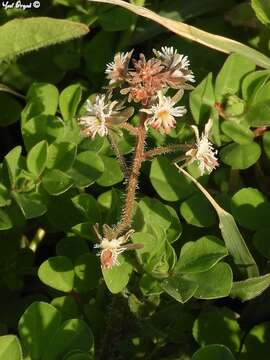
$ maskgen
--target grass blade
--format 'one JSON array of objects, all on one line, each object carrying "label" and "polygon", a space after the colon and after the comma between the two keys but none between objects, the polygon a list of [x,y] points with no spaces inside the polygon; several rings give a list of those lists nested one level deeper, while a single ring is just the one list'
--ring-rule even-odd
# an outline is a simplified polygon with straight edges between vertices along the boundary
[{"label": "grass blade", "polygon": [[91,2],[105,3],[120,6],[133,12],[138,15],[154,21],[165,27],[169,30],[177,34],[186,38],[222,52],[229,53],[238,53],[250,59],[259,66],[266,68],[270,68],[270,58],[256,50],[237,41],[201,30],[193,26],[161,16],[146,8],[139,6],[120,0],[87,0]]},{"label": "grass blade", "polygon": [[226,246],[229,252],[233,258],[234,262],[240,271],[245,273],[249,277],[257,277],[259,273],[257,265],[248,248],[238,228],[232,215],[225,211],[212,197],[201,184],[182,168],[175,164],[178,169],[193,182],[206,197],[212,205],[216,211],[219,218],[219,225],[221,232],[223,238]]}]

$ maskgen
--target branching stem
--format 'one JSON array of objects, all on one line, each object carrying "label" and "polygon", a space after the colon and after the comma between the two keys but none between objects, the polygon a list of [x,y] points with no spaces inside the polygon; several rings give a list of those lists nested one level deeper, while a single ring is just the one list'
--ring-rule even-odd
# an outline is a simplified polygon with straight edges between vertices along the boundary
[{"label": "branching stem", "polygon": [[144,155],[145,160],[149,160],[158,155],[166,154],[167,153],[180,151],[182,150],[186,151],[193,147],[189,144],[173,144],[163,147],[158,147],[145,152]]}]

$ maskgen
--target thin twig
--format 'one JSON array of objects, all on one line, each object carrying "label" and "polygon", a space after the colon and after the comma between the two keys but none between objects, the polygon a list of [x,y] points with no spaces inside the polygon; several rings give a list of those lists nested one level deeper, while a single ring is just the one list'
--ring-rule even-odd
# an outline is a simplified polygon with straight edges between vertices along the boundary
[{"label": "thin twig", "polygon": [[134,127],[134,126],[126,122],[125,122],[121,124],[120,123],[119,127],[126,130],[132,135],[133,135],[137,136],[139,131],[138,132],[138,127]]},{"label": "thin twig", "polygon": [[176,152],[182,150],[186,151],[187,150],[193,147],[192,146],[191,144],[172,144],[164,147],[158,147],[145,152],[144,155],[144,157],[146,160],[151,159],[156,156],[172,152]]}]

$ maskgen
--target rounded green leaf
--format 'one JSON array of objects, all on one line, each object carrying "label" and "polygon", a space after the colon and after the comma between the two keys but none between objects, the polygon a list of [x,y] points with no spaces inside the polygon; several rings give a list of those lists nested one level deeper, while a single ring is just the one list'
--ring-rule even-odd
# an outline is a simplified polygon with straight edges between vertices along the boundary
[{"label": "rounded green leaf", "polygon": [[70,176],[58,169],[50,169],[52,170],[47,170],[42,178],[42,184],[45,189],[49,194],[54,195],[59,195],[65,192],[73,186],[73,180]]},{"label": "rounded green leaf", "polygon": [[4,210],[0,209],[0,230],[8,230],[12,228],[13,227],[12,222],[9,216]]},{"label": "rounded green leaf", "polygon": [[0,336],[0,360],[21,360],[23,359],[21,346],[19,341],[18,338],[14,335],[3,335],[5,336]]},{"label": "rounded green leaf", "polygon": [[231,208],[232,214],[238,223],[242,226],[248,229],[254,230],[258,230],[264,227],[269,227],[270,207],[270,202],[266,201],[262,193],[258,190],[254,188],[243,188],[237,192],[232,198]]},{"label": "rounded green leaf", "polygon": [[234,282],[231,291],[230,296],[239,298],[243,301],[246,301],[254,298],[258,296],[270,286],[270,274],[266,274],[266,275],[255,277],[249,278],[245,280],[237,282]]},{"label": "rounded green leaf", "polygon": [[61,312],[62,318],[64,321],[70,319],[74,318],[78,318],[80,317],[80,313],[78,304],[72,296],[68,295],[67,296],[63,296],[54,298],[51,302],[51,306],[52,305]]},{"label": "rounded green leaf", "polygon": [[46,141],[45,140],[36,144],[29,152],[26,159],[27,165],[28,170],[37,177],[39,177],[45,168],[46,166],[47,157],[48,149],[48,145]]},{"label": "rounded green leaf", "polygon": [[223,258],[229,254],[226,248],[219,239],[213,236],[206,236],[201,238],[194,242],[188,242],[183,245],[181,252],[180,257],[174,271],[178,273],[197,273],[204,272],[209,270],[219,261]]},{"label": "rounded green leaf", "polygon": [[230,165],[234,169],[245,169],[257,162],[261,155],[261,148],[257,143],[253,142],[248,144],[230,144],[221,149],[220,155],[221,159],[225,164]]},{"label": "rounded green leaf", "polygon": [[75,276],[74,286],[77,291],[81,293],[85,293],[97,287],[99,282],[100,276],[101,278],[100,262],[97,256],[91,253],[86,253],[77,258],[74,264],[74,268]]},{"label": "rounded green leaf", "polygon": [[200,299],[215,299],[225,297],[229,295],[232,287],[233,274],[229,264],[220,262],[209,270],[205,272],[191,274],[185,275],[185,278],[198,284],[198,288],[193,296]]},{"label": "rounded green leaf", "polygon": [[102,27],[105,31],[117,31],[128,30],[135,23],[136,19],[136,15],[125,9],[119,8],[120,7],[116,7],[104,12],[102,12],[99,16],[99,21]]},{"label": "rounded green leaf", "polygon": [[108,157],[106,156],[101,156],[101,158],[104,164],[104,171],[102,175],[98,178],[97,183],[98,184],[102,186],[111,186],[116,184],[122,181],[124,177],[124,175],[117,160],[118,159]]},{"label": "rounded green leaf", "polygon": [[245,116],[250,126],[255,127],[269,126],[270,124],[270,118],[269,120],[270,112],[270,108],[269,99],[267,100],[261,101],[256,103],[249,108]]},{"label": "rounded green leaf", "polygon": [[84,352],[90,351],[93,345],[93,335],[90,329],[87,324],[83,321],[79,319],[71,319],[64,322],[55,335],[51,339],[50,343],[48,343],[46,351],[43,355],[42,360],[56,360],[63,359],[70,351],[75,350],[80,350]]},{"label": "rounded green leaf", "polygon": [[181,303],[185,303],[186,302],[193,296],[196,291],[198,287],[198,285],[194,282],[190,280],[188,280],[184,278],[180,275],[174,275],[176,276],[171,276],[164,280],[160,282],[160,287],[169,294],[173,298]]},{"label": "rounded green leaf", "polygon": [[69,174],[73,179],[76,186],[81,187],[85,187],[91,185],[94,181],[100,177],[104,170],[104,165],[102,159],[95,153],[91,151],[84,151],[79,154],[74,162],[73,167],[69,170]]},{"label": "rounded green leaf", "polygon": [[39,193],[35,192],[27,192],[25,193],[13,192],[12,195],[16,201],[25,217],[27,219],[38,217],[44,214],[47,210],[44,199]]},{"label": "rounded green leaf", "polygon": [[230,95],[234,94],[239,90],[241,81],[244,76],[255,69],[255,63],[246,57],[235,53],[229,56],[226,60],[220,71],[217,76],[215,86],[215,93],[217,101],[221,101],[224,95]]},{"label": "rounded green leaf", "polygon": [[47,285],[55,289],[65,292],[69,292],[73,289],[74,277],[73,265],[71,261],[68,257],[62,256],[55,256],[57,257],[52,257],[47,260],[41,264],[38,270],[38,275],[41,281]]},{"label": "rounded green leaf", "polygon": [[51,339],[53,339],[61,323],[61,314],[56,308],[49,304],[44,302],[34,302],[27,308],[19,320],[18,329],[23,345],[24,349],[29,353],[32,359],[40,359],[46,353],[48,345]]},{"label": "rounded green leaf", "polygon": [[59,105],[62,116],[65,122],[66,121],[70,121],[75,117],[78,106],[81,99],[81,95],[82,91],[81,87],[79,84],[75,84],[69,86],[62,91],[59,98]]},{"label": "rounded green leaf", "polygon": [[249,74],[243,79],[242,84],[242,93],[243,99],[248,100],[249,104],[255,102],[256,102],[257,94],[258,90],[265,84],[270,77],[270,71],[268,70],[258,70],[260,71],[256,71]]},{"label": "rounded green leaf", "polygon": [[84,215],[85,219],[86,220],[87,220],[93,224],[100,223],[101,219],[101,212],[100,207],[97,201],[93,196],[89,194],[84,193],[76,196],[72,198],[72,201],[76,207]]},{"label": "rounded green leaf", "polygon": [[215,211],[209,202],[202,193],[196,193],[180,204],[180,212],[183,217],[186,221],[188,223],[195,226],[200,227],[210,227],[214,225],[217,221],[217,217]]},{"label": "rounded green leaf", "polygon": [[190,94],[189,100],[191,111],[196,124],[200,124],[199,123],[207,118],[215,102],[215,97],[213,85],[212,80],[212,73],[209,73],[202,81]]},{"label": "rounded green leaf", "polygon": [[0,119],[0,127],[2,127],[10,125],[19,120],[22,108],[21,107],[20,103],[10,95],[5,93],[0,93],[0,106],[2,110],[1,112]]},{"label": "rounded green leaf", "polygon": [[153,160],[151,165],[150,178],[152,184],[156,191],[164,200],[171,201],[176,201],[185,198],[189,195],[194,191],[194,186],[181,174],[177,170],[166,157],[160,157]]},{"label": "rounded green leaf", "polygon": [[223,307],[218,308],[216,307],[208,307],[203,310],[195,321],[193,327],[193,336],[200,346],[206,346],[212,344],[222,344],[228,347],[231,351],[236,352],[239,350],[240,345],[242,336],[242,332],[237,320],[237,315],[231,310],[227,308]]},{"label": "rounded green leaf", "polygon": [[214,344],[216,345],[209,345],[198,350],[193,355],[191,360],[235,360],[234,356],[233,355],[229,349],[223,345],[219,344]]},{"label": "rounded green leaf", "polygon": [[270,158],[270,131],[266,131],[263,136],[263,144],[264,150],[269,160]]},{"label": "rounded green leaf", "polygon": [[245,338],[242,350],[240,359],[251,360],[257,359],[260,360],[269,360],[269,354],[270,332],[270,322],[268,321],[263,323],[262,323],[255,326],[251,329]]},{"label": "rounded green leaf", "polygon": [[252,142],[253,138],[253,132],[244,124],[238,123],[234,121],[230,120],[226,121],[225,121],[221,124],[221,128],[224,134],[225,134],[229,137],[234,141],[240,144],[246,144]]},{"label": "rounded green leaf", "polygon": [[125,288],[128,283],[133,269],[131,264],[125,261],[124,257],[120,255],[118,256],[119,265],[116,265],[111,268],[107,269],[103,269],[102,272],[105,282],[108,288],[111,292],[115,294],[120,292]]},{"label": "rounded green leaf", "polygon": [[77,148],[76,144],[75,144],[68,142],[55,142],[50,145],[48,149],[48,155],[46,167],[50,169],[56,168],[65,172],[66,171],[70,169],[75,159]]},{"label": "rounded green leaf", "polygon": [[258,230],[253,237],[252,242],[255,247],[260,254],[270,260],[270,245],[269,247],[270,241],[270,227],[268,228],[258,229]]}]

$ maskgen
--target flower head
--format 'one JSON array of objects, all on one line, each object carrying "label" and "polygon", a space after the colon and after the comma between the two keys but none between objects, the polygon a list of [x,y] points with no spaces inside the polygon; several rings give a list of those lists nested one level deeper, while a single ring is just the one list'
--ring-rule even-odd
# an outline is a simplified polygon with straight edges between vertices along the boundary
[{"label": "flower head", "polygon": [[112,125],[121,123],[128,120],[128,119],[133,113],[133,108],[124,109],[123,106],[116,101],[112,101],[104,95],[96,95],[93,101],[87,100],[86,109],[87,113],[79,118],[79,123],[82,127],[82,132],[85,136],[93,138],[97,135],[103,137],[108,135],[109,127]]},{"label": "flower head", "polygon": [[120,52],[115,55],[114,58],[113,62],[108,63],[105,72],[107,74],[107,78],[110,79],[110,80],[109,84],[112,85],[121,81],[125,80],[126,75],[128,70],[128,67],[133,50],[132,51],[124,53],[125,52]]},{"label": "flower head", "polygon": [[178,101],[178,97],[173,99],[169,97],[164,96],[161,90],[158,94],[158,103],[153,105],[148,109],[142,109],[141,111],[145,112],[151,115],[145,122],[145,126],[151,125],[154,128],[158,130],[162,133],[169,134],[171,129],[175,127],[176,123],[175,117],[179,117],[183,116],[186,112],[186,108],[183,106],[174,106],[177,101]]},{"label": "flower head", "polygon": [[212,127],[212,119],[209,119],[205,126],[205,129],[203,133],[200,138],[198,129],[196,126],[192,126],[195,133],[196,139],[196,148],[190,150],[186,152],[186,155],[190,157],[189,163],[196,161],[198,161],[201,174],[202,175],[206,173],[211,173],[213,169],[214,169],[219,165],[218,160],[216,156],[218,150],[214,150],[212,143],[209,140],[209,134]]},{"label": "flower head", "polygon": [[94,248],[99,248],[102,250],[97,254],[100,256],[101,264],[102,269],[107,269],[111,268],[120,264],[118,260],[118,256],[123,252],[129,249],[138,249],[142,247],[142,244],[127,244],[129,237],[133,234],[134,230],[130,230],[124,235],[117,238],[109,239],[105,237],[99,239],[101,240],[100,244],[96,244]]},{"label": "flower head", "polygon": [[167,73],[165,78],[166,80],[166,84],[171,87],[178,89],[182,87],[190,88],[190,85],[187,85],[186,82],[195,82],[193,72],[189,68],[190,63],[187,56],[180,54],[172,47],[162,47],[160,51],[153,49],[154,54],[160,59],[162,63],[167,69]]}]

